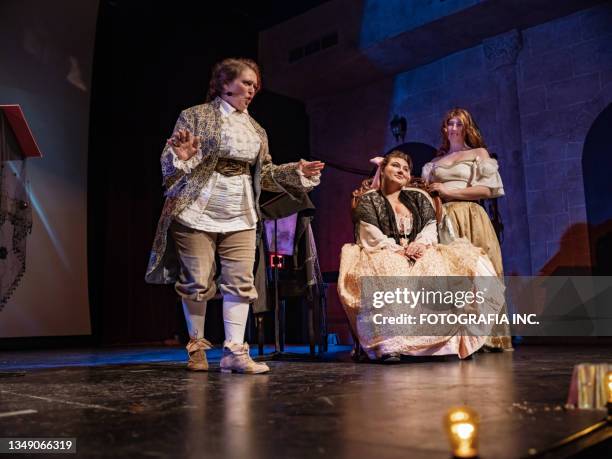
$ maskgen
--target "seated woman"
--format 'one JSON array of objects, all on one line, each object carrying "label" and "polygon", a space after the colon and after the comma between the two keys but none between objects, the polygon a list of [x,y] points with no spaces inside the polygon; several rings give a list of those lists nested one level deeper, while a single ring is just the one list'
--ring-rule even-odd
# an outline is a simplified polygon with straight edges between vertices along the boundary
[{"label": "seated woman", "polygon": [[[493,265],[483,251],[464,239],[458,239],[447,245],[438,244],[436,214],[431,198],[422,190],[408,187],[412,162],[409,156],[399,151],[393,151],[384,158],[374,158],[380,168],[366,192],[356,192],[353,213],[356,244],[345,244],[342,250],[338,286],[338,292],[351,326],[363,349],[372,360],[399,355],[423,356],[457,354],[461,359],[469,356],[483,345],[490,327],[477,333],[472,333],[464,327],[457,325],[445,328],[445,336],[419,336],[419,327],[410,328],[410,336],[405,336],[406,328],[378,326],[371,321],[372,304],[362,304],[362,276],[461,276],[465,279],[472,279],[474,283],[486,276],[488,289],[482,304],[471,306],[475,312],[496,314],[503,305],[503,285],[498,279]],[[423,308],[412,308],[413,313]],[[432,329],[420,328],[430,333]]]}]

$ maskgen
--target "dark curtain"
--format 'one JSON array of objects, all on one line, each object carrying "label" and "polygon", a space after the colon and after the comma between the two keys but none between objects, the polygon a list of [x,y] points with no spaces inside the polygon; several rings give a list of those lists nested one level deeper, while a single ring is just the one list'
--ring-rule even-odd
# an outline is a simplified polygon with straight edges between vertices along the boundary
[{"label": "dark curtain", "polygon": [[[143,279],[156,224],[163,204],[159,156],[181,110],[204,101],[212,64],[225,57],[241,56],[257,59],[258,27],[262,27],[262,22],[253,21],[249,14],[204,2],[178,2],[170,4],[102,0],[100,7],[97,29],[92,88],[88,174],[88,258],[90,299],[94,336],[102,344],[158,342],[175,336],[184,326],[173,287],[147,285]],[[303,104],[263,90],[249,111],[267,129],[274,161],[280,163],[308,155],[308,130]]]}]

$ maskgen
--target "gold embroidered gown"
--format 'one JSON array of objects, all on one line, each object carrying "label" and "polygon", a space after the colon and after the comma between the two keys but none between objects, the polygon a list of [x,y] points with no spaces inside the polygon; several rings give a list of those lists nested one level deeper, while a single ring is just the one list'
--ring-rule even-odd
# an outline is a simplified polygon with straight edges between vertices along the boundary
[{"label": "gold embroidered gown", "polygon": [[[488,279],[487,284],[490,288],[485,304],[481,306],[479,312],[496,314],[503,307],[503,284],[498,280],[494,267],[483,251],[464,239],[458,239],[446,245],[439,244],[434,210],[429,197],[422,190],[409,188],[401,191],[400,200],[412,212],[408,215],[398,216],[378,190],[369,191],[361,197],[354,213],[356,244],[345,244],[342,249],[338,285],[338,293],[353,331],[359,340],[361,346],[370,358],[376,359],[391,354],[419,356],[444,355],[454,354],[464,359],[484,345],[487,336],[474,336],[459,327],[446,336],[420,336],[416,333],[410,333],[415,336],[399,336],[388,328],[374,326],[363,320],[369,305],[362,305],[361,276],[462,276],[477,279],[485,275]],[[427,245],[424,255],[415,262],[404,257],[402,245],[414,241]]]}]

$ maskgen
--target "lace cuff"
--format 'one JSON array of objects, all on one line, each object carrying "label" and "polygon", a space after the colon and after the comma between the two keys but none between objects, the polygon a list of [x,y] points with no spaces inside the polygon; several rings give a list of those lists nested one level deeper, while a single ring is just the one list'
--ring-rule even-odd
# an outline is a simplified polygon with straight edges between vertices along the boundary
[{"label": "lace cuff", "polygon": [[298,175],[300,179],[301,185],[305,188],[311,188],[316,186],[320,184],[320,180],[321,174],[320,172],[315,175],[310,177],[306,177],[302,171],[301,171],[298,166],[295,170]]},{"label": "lace cuff", "polygon": [[175,168],[180,170],[187,174],[191,172],[195,167],[201,163],[203,156],[201,149],[198,150],[195,155],[188,160],[180,160],[174,151],[170,146],[170,151],[172,155],[173,159],[173,165]]}]

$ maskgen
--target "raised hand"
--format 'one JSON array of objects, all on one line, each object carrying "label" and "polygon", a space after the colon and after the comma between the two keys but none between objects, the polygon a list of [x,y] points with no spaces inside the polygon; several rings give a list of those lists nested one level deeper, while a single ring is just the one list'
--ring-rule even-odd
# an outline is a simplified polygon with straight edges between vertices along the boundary
[{"label": "raised hand", "polygon": [[172,137],[167,140],[167,144],[171,146],[179,159],[186,161],[195,155],[200,147],[201,143],[201,137],[192,135],[188,130],[180,129],[173,133]]},{"label": "raised hand", "polygon": [[310,177],[314,176],[318,174],[322,171],[325,166],[324,162],[318,161],[310,161],[300,160],[298,166],[299,170],[303,173],[305,177]]}]

